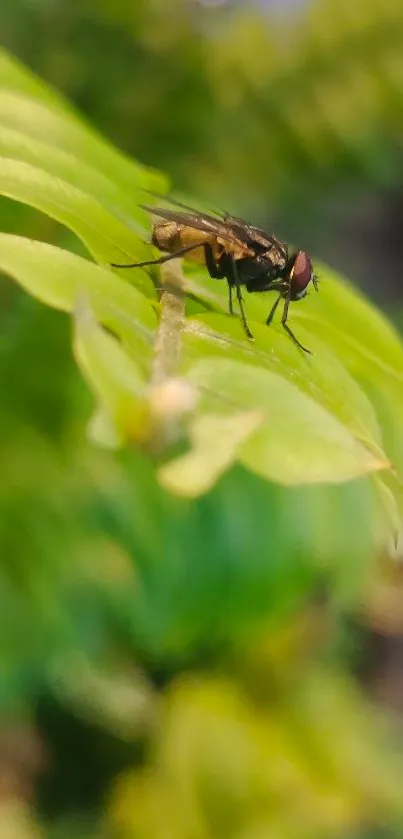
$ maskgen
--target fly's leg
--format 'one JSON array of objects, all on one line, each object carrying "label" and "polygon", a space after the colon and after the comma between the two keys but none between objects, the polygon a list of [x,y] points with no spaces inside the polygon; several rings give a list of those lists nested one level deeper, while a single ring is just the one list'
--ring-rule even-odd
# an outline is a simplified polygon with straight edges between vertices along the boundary
[{"label": "fly's leg", "polygon": [[[214,259],[212,248],[207,242],[204,247],[206,263],[209,273],[212,278],[219,279],[225,278],[227,274],[227,268],[226,261],[224,258],[223,263],[216,263]],[[227,278],[229,299],[228,300],[229,312],[233,317],[234,314],[232,295],[232,287]]]},{"label": "fly's leg", "polygon": [[[204,243],[204,249],[206,265],[210,275],[214,279],[222,279],[226,277],[227,271],[227,267],[224,260],[224,264],[216,263],[211,245],[208,243]],[[229,301],[229,311],[231,315],[234,315],[232,296],[232,285],[228,281]]]},{"label": "fly's leg", "polygon": [[191,251],[204,246],[204,243],[199,243],[188,246],[182,248],[178,250],[173,253],[168,254],[156,259],[142,262],[138,263],[126,264],[121,264],[111,263],[111,266],[117,268],[124,268],[143,267],[151,265],[158,265],[163,264],[175,258],[177,258]]},{"label": "fly's leg", "polygon": [[[232,283],[230,284],[236,287],[236,293],[240,311],[241,321],[246,335],[249,339],[253,339],[253,336],[249,328],[246,317],[243,305],[243,300],[241,290],[241,285],[240,283],[235,260],[231,255],[228,258]],[[232,299],[230,296],[230,302],[232,307]]]},{"label": "fly's leg", "polygon": [[206,266],[210,275],[211,279],[222,279],[225,277],[226,273],[225,267],[215,261],[214,257],[213,250],[210,244],[205,242],[203,244]]},{"label": "fly's leg", "polygon": [[229,312],[233,317],[234,313],[232,296],[232,287],[229,282],[228,285],[228,289],[229,297],[228,302],[229,308]]},{"label": "fly's leg", "polygon": [[236,292],[237,298],[239,305],[241,317],[242,324],[246,335],[249,339],[253,339],[254,337],[249,328],[246,317],[243,305],[243,301],[240,284],[236,284]]},{"label": "fly's leg", "polygon": [[[214,257],[213,250],[209,242],[205,242],[203,245],[206,266],[208,270],[209,274],[212,279],[224,279],[228,272],[227,267],[227,263],[225,259],[217,263]],[[234,315],[232,296],[232,287],[229,281],[227,280],[228,284],[229,298],[229,311],[231,315]],[[245,317],[241,306],[241,312],[243,316],[243,323],[245,322],[246,326],[245,330],[250,337],[252,337],[247,326]]]},{"label": "fly's leg", "polygon": [[286,298],[283,311],[282,320],[281,320],[283,327],[295,345],[300,349],[308,354],[312,354],[310,350],[303,346],[296,337],[287,323],[288,312],[290,300],[289,294]]},{"label": "fly's leg", "polygon": [[269,326],[271,323],[273,319],[275,313],[277,309],[279,303],[283,296],[281,293],[280,293],[273,305],[271,310],[266,320],[266,324]]}]

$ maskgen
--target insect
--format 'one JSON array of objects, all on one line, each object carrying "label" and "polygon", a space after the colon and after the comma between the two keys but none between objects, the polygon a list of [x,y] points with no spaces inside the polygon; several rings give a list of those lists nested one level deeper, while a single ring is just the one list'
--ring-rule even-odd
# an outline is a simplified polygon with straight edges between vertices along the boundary
[{"label": "insect", "polygon": [[307,353],[311,353],[295,336],[287,322],[290,302],[302,299],[306,294],[310,281],[318,291],[318,280],[314,274],[310,258],[304,250],[297,250],[290,253],[287,245],[275,237],[241,219],[226,213],[216,216],[197,211],[185,204],[170,201],[179,210],[142,205],[141,207],[156,217],[152,233],[152,244],[166,254],[159,258],[139,263],[124,265],[113,263],[113,267],[128,268],[162,264],[174,258],[182,256],[204,263],[213,279],[227,279],[229,293],[229,311],[233,316],[233,293],[235,289],[242,325],[248,338],[253,339],[246,317],[243,303],[242,286],[250,293],[256,292],[277,291],[278,295],[265,323],[270,325],[280,301],[284,301],[282,325],[296,346]]}]

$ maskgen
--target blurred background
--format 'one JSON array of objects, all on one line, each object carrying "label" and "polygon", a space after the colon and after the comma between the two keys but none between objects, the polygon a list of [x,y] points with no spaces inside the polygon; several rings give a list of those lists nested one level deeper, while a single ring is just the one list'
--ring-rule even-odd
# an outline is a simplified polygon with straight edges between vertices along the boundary
[{"label": "blurred background", "polygon": [[[0,835],[6,839],[138,839],[222,839],[394,839],[402,836],[403,575],[380,561],[369,563],[365,538],[353,540],[347,556],[334,538],[314,563],[304,527],[305,511],[317,503],[314,492],[293,492],[294,538],[283,538],[291,494],[235,469],[205,498],[191,505],[171,498],[158,488],[148,461],[135,452],[112,457],[89,447],[83,434],[92,403],[72,361],[68,319],[30,300],[5,278],[0,278],[0,821]],[[74,103],[88,121],[137,160],[167,171],[175,188],[246,217],[306,249],[361,286],[398,324],[402,321],[403,99],[403,6],[397,0],[67,0],[0,0],[1,44]],[[1,199],[1,229],[77,248],[72,236],[53,221],[25,207]],[[350,492],[332,489],[326,493],[327,510],[364,536],[369,525]]]}]

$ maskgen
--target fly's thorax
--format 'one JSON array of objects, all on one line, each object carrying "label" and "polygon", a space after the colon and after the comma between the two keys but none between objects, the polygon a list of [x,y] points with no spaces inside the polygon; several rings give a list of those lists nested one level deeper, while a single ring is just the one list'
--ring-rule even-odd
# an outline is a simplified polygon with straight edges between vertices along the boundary
[{"label": "fly's thorax", "polygon": [[214,255],[217,261],[225,252],[231,255],[235,261],[238,261],[254,255],[254,252],[248,248],[248,246],[241,241],[234,238],[227,238],[216,236],[213,248]]},{"label": "fly's thorax", "polygon": [[240,283],[247,286],[248,291],[260,291],[272,280],[278,276],[278,271],[271,261],[264,255],[259,255],[242,259],[236,262],[238,276]]},{"label": "fly's thorax", "polygon": [[278,279],[283,277],[287,264],[284,255],[279,249],[274,251],[272,248],[264,253],[256,255],[240,260],[237,264],[238,273],[241,283],[247,286],[248,291],[262,291],[267,289],[268,284]]},{"label": "fly's thorax", "polygon": [[286,246],[278,246],[273,243],[262,256],[262,259],[266,261],[267,264],[271,264],[276,273],[280,274],[285,268],[287,263],[287,253]]}]

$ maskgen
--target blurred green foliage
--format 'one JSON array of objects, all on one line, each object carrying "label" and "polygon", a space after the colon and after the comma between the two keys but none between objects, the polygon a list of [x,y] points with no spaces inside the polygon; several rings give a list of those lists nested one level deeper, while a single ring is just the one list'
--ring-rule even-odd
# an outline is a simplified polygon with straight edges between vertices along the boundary
[{"label": "blurred green foliage", "polygon": [[[363,620],[368,611],[367,592],[382,591],[378,560],[398,515],[399,498],[393,476],[381,485],[364,477],[342,486],[285,488],[236,466],[205,496],[192,501],[173,497],[159,485],[148,457],[135,450],[112,455],[88,445],[83,431],[94,407],[72,364],[67,318],[28,299],[6,280],[1,285],[0,379],[2,388],[0,525],[1,703],[5,731],[38,730],[49,760],[32,791],[29,787],[30,760],[0,746],[4,799],[1,814],[5,835],[61,837],[204,836],[361,838],[402,835],[401,748],[396,732],[352,680],[352,659],[360,658],[359,635],[346,619]],[[312,225],[318,193],[360,180],[387,187],[400,180],[402,18],[398,4],[315,4],[305,14],[298,28],[263,20],[249,8],[233,12],[230,28],[224,14],[189,3],[38,2],[2,6],[6,38],[13,50],[76,103],[111,138],[145,164],[167,170],[179,187],[265,217],[267,201],[286,224],[296,233]],[[9,161],[2,170],[3,192],[53,215],[53,220],[8,199],[2,202],[2,231],[53,243],[86,257],[82,243],[58,224],[67,224],[100,262],[141,257],[146,218],[136,210],[142,186],[167,189],[164,177],[118,155],[78,120],[64,131],[72,109],[5,54],[0,65],[0,151]],[[321,293],[294,316],[301,334],[320,348],[318,365],[307,374],[294,350],[277,330],[257,336],[265,347],[264,376],[277,373],[346,423],[354,438],[384,449],[400,471],[402,462],[400,342],[370,307],[324,269]],[[101,403],[117,405],[128,382],[139,396],[151,349],[133,323],[141,298],[146,328],[155,330],[152,286],[144,273],[113,289],[80,304],[74,334],[76,357]],[[226,353],[206,336],[203,325],[225,334],[238,364],[262,370],[262,359],[247,357],[238,323],[227,321],[223,290],[194,270],[186,276],[196,295],[188,310],[200,329],[185,336],[185,372],[202,356],[215,372]],[[63,309],[71,309],[73,262],[45,262],[45,254],[2,236],[1,265],[43,299]],[[92,318],[120,334],[139,367],[124,368],[117,391],[102,374],[116,349]],[[253,320],[262,321],[265,307],[252,299],[247,303]],[[126,400],[114,420],[128,417]],[[94,265],[94,285],[106,278]],[[292,463],[301,441],[295,436]]]},{"label": "blurred green foliage", "polygon": [[[393,184],[402,173],[398,138],[401,121],[402,66],[401,62],[402,20],[399,0],[383,2],[317,0],[295,14],[294,21],[285,16],[263,16],[250,4],[205,9],[199,3],[180,0],[169,6],[160,0],[142,0],[136,3],[85,0],[79,3],[17,0],[3,15],[6,41],[25,61],[92,116],[104,132],[142,161],[169,170],[175,182],[209,197],[239,194],[240,208],[247,199],[244,188],[269,201],[300,197],[305,206],[317,202],[317,190],[325,190],[345,176]],[[44,26],[50,37],[43,38]]]}]

